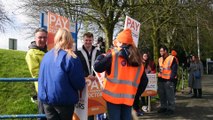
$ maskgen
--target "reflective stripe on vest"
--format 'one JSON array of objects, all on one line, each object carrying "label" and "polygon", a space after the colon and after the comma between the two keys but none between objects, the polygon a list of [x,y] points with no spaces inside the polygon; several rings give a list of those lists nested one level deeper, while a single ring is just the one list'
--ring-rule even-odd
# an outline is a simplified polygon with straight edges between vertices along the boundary
[{"label": "reflective stripe on vest", "polygon": [[160,77],[164,79],[170,80],[171,72],[172,72],[171,69],[171,65],[173,61],[174,57],[174,56],[169,55],[163,62],[163,57],[159,58],[159,60],[160,72],[158,73],[158,77]]},{"label": "reflective stripe on vest", "polygon": [[[112,79],[106,77],[107,80],[113,83],[118,84],[124,84],[136,87],[138,87],[138,84],[136,82],[139,76],[141,71],[140,72],[140,68],[139,66],[136,74],[136,77],[135,77],[133,82],[125,80],[124,80],[119,79],[121,80],[115,79],[119,76],[117,76],[118,74],[118,70],[115,70],[114,73],[115,77],[116,78]],[[114,67],[117,67],[118,63],[117,65]]]},{"label": "reflective stripe on vest", "polygon": [[132,99],[133,98],[134,100],[135,96],[136,95],[124,94],[116,94],[109,91],[105,89],[102,91],[107,94],[116,98],[127,98]]},{"label": "reflective stripe on vest", "polygon": [[[119,60],[123,60],[123,58],[119,58],[119,57],[116,50],[113,50],[112,53],[112,62],[114,61],[114,67],[112,63],[111,69],[114,69],[114,71],[112,70],[110,75],[106,75],[106,78],[105,78],[107,81],[104,89],[102,94],[104,99],[109,102],[116,104],[123,104],[131,106],[133,103],[135,95],[137,91],[138,86],[140,82],[140,79],[144,70],[143,66],[137,67],[130,67],[122,66],[125,67],[127,71],[128,70],[134,69],[134,72],[132,72],[134,76],[134,77],[130,75],[129,79],[123,79],[119,78],[119,75],[124,74],[126,73],[119,73],[119,63],[120,65]],[[131,77],[131,81],[130,79]],[[111,77],[113,78],[110,78]]]}]

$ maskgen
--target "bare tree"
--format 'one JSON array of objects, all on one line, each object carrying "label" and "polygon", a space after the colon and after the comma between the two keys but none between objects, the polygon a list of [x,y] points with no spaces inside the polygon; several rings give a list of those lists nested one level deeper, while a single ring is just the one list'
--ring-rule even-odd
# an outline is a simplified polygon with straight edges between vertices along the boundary
[{"label": "bare tree", "polygon": [[12,22],[12,20],[8,17],[7,13],[4,8],[4,6],[0,0],[0,32],[3,32],[4,33],[6,29],[6,24],[11,24]]},{"label": "bare tree", "polygon": [[26,12],[30,13],[29,15],[35,18],[36,18],[35,15],[40,11],[46,11],[44,12],[50,11],[58,13],[67,17],[71,18],[71,20],[85,22],[89,24],[95,23],[98,27],[97,29],[104,32],[106,39],[106,48],[107,50],[112,43],[114,29],[116,24],[121,20],[123,20],[124,16],[129,13],[129,9],[132,5],[130,4],[132,0],[41,0],[24,0],[25,4],[24,6],[26,10]]},{"label": "bare tree", "polygon": [[[71,20],[80,22],[88,26],[94,26],[95,23],[97,27],[94,28],[96,32],[102,31],[105,35],[106,39],[106,49],[108,49],[112,42],[113,36],[113,31],[118,23],[124,24],[121,22],[124,21],[125,16],[127,15],[141,22],[141,31],[140,36],[139,47],[147,47],[152,48],[153,54],[155,58],[155,61],[157,61],[158,55],[159,45],[164,44],[168,45],[168,47],[172,48],[175,46],[180,46],[186,51],[194,51],[196,48],[196,11],[200,14],[199,19],[199,24],[202,30],[206,30],[212,33],[212,14],[212,0],[204,0],[200,1],[192,0],[23,0],[25,4],[24,6],[28,14],[34,19],[38,20],[38,16],[40,11],[51,11],[70,18]],[[212,35],[208,34],[207,36],[211,38]]]}]

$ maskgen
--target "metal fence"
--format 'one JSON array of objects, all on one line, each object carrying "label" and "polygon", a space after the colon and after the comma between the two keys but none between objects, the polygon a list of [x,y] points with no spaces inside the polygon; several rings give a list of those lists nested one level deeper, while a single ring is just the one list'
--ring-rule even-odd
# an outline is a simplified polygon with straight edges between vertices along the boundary
[{"label": "metal fence", "polygon": [[[31,119],[36,118],[46,118],[45,114],[24,114],[10,115],[1,115],[0,113],[0,119],[22,119],[20,118],[25,119],[26,119],[33,118]],[[0,82],[34,82],[39,80],[36,78],[0,78]]]}]

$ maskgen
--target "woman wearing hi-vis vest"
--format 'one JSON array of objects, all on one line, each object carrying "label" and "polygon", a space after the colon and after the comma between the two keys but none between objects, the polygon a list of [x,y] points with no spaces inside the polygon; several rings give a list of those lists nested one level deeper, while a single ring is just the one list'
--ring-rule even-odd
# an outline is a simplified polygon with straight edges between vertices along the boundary
[{"label": "woman wearing hi-vis vest", "polygon": [[146,75],[144,71],[144,67],[142,64],[142,60],[138,51],[133,41],[131,29],[126,29],[121,32],[118,35],[115,41],[113,42],[115,47],[112,49],[110,53],[106,54],[99,55],[95,62],[94,67],[94,68],[97,72],[101,72],[105,71],[106,73],[104,88],[102,94],[103,98],[106,100],[107,104],[107,111],[109,116],[109,120],[131,120],[131,110],[137,90],[139,85],[142,80],[147,79]]}]

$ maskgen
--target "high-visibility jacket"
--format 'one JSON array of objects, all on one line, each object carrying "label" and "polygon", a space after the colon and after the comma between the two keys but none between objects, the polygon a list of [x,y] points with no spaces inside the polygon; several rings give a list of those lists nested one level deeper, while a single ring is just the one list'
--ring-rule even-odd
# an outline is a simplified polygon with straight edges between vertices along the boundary
[{"label": "high-visibility jacket", "polygon": [[142,65],[137,67],[127,66],[127,61],[123,58],[118,56],[118,53],[116,49],[114,50],[112,50],[112,56],[111,73],[105,77],[105,81],[104,89],[102,95],[104,99],[108,102],[115,104],[124,104],[132,107],[135,96],[135,95],[137,91],[140,80],[144,71],[144,66]]},{"label": "high-visibility jacket", "polygon": [[[30,73],[33,78],[38,78],[40,64],[45,53],[45,52],[42,51],[38,49],[30,49],[27,53],[25,59],[27,63]],[[36,92],[38,92],[38,82],[34,82],[35,86]]]},{"label": "high-visibility jacket", "polygon": [[164,61],[162,56],[161,58],[160,56],[159,61],[160,72],[158,73],[158,77],[160,77],[167,80],[170,80],[171,74],[172,72],[171,67],[174,57],[175,56],[169,55]]}]

